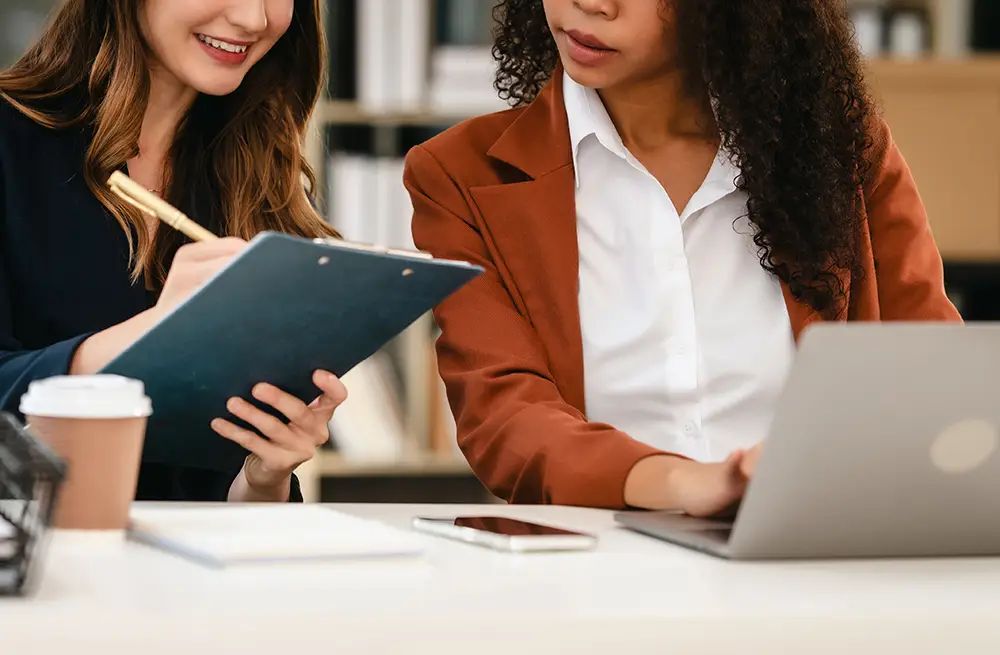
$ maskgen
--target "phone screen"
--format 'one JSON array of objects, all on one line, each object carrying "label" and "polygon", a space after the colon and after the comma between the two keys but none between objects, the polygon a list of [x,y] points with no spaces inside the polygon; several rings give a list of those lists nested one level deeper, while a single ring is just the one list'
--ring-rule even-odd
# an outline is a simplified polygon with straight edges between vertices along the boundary
[{"label": "phone screen", "polygon": [[483,516],[466,516],[453,519],[435,519],[444,522],[451,523],[457,527],[468,528],[505,536],[576,536],[580,533],[538,524],[503,517]]}]

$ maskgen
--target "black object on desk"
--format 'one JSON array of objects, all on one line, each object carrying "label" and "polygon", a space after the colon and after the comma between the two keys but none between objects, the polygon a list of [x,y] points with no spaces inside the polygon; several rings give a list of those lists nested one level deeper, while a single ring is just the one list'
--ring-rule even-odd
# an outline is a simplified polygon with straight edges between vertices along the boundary
[{"label": "black object on desk", "polygon": [[45,535],[51,524],[59,492],[66,475],[66,465],[62,459],[37,439],[11,414],[3,412],[0,416],[0,596],[23,595],[32,590],[34,580],[43,552]]},{"label": "black object on desk", "polygon": [[248,453],[240,446],[211,432],[210,421],[223,417],[238,425],[250,427],[227,412],[226,401],[238,396],[275,415],[274,411],[251,397],[252,386],[264,381],[308,402],[320,393],[311,380],[317,368],[342,376],[469,281],[483,273],[482,268],[462,262],[439,260],[420,253],[407,253],[329,240],[312,240],[266,232],[253,239],[237,259],[101,371],[142,380],[153,405],[143,452],[143,461],[230,472],[238,471]]}]

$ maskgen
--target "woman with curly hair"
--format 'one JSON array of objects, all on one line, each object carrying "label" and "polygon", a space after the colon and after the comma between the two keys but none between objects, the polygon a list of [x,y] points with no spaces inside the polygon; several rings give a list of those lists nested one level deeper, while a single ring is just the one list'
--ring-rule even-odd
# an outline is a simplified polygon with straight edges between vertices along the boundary
[{"label": "woman with curly hair", "polygon": [[866,90],[844,1],[826,0],[502,0],[496,8],[497,89],[515,108],[462,123],[409,153],[405,177],[415,208],[413,231],[416,245],[437,255],[483,265],[487,274],[439,306],[439,364],[458,423],[458,442],[481,480],[508,502],[672,509],[707,517],[731,508],[743,495],[803,330],[813,321],[962,320],[944,293],[942,263],[910,172]]}]

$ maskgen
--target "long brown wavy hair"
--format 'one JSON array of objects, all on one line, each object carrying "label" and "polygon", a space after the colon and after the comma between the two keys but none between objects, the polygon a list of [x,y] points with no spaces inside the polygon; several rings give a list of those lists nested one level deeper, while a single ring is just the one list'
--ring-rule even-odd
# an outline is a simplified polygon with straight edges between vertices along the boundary
[{"label": "long brown wavy hair", "polygon": [[[338,236],[315,210],[310,197],[316,186],[316,176],[304,155],[304,140],[309,120],[318,99],[325,70],[325,50],[319,0],[295,0],[293,21],[285,34],[249,72],[236,92],[224,97],[199,96],[180,123],[165,167],[163,197],[218,234],[249,239],[261,231],[270,230],[309,237]],[[159,289],[182,237],[173,230],[146,230],[144,217],[108,190],[106,180],[139,152],[139,138],[150,89],[149,50],[140,30],[140,0],[67,0],[34,46],[12,67],[0,73],[0,96],[40,125],[56,129],[82,128],[89,140],[83,172],[88,187],[127,232],[134,280],[144,275],[150,287]]]},{"label": "long brown wavy hair", "polygon": [[[859,202],[870,172],[871,130],[877,111],[863,80],[862,61],[844,0],[670,0],[674,11],[672,29],[676,59],[691,93],[707,93],[716,103],[716,116],[724,149],[742,170],[736,185],[748,194],[747,218],[754,227],[762,267],[787,283],[794,296],[828,317],[844,311],[846,290],[839,272],[862,277],[859,252],[862,217]],[[498,0],[494,12],[497,24],[493,54],[499,65],[495,85],[501,96],[517,106],[531,102],[550,78],[560,56],[547,24],[542,0]]]}]

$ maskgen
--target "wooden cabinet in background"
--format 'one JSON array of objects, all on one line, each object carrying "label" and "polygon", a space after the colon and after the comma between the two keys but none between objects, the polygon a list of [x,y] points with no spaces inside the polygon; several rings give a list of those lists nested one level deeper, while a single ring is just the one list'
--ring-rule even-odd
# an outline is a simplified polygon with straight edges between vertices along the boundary
[{"label": "wooden cabinet in background", "polygon": [[870,63],[869,82],[898,145],[912,171],[927,209],[938,246],[946,260],[968,262],[1000,262],[1000,59],[975,58],[966,60],[876,61]]}]

